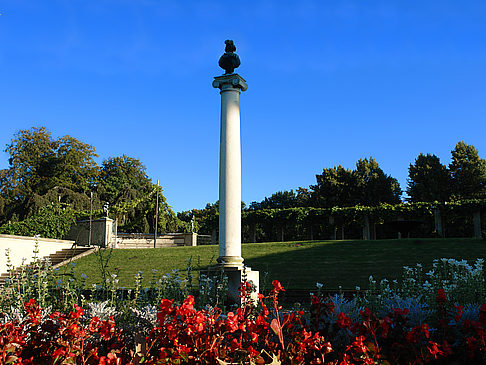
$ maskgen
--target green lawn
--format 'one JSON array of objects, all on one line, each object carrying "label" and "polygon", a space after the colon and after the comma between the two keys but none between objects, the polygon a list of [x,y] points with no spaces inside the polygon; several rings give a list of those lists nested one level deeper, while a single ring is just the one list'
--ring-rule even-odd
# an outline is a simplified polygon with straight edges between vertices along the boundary
[{"label": "green lawn", "polygon": [[[403,265],[413,266],[419,262],[427,269],[435,258],[445,258],[466,259],[472,264],[477,258],[486,258],[486,241],[470,239],[403,239],[404,240],[352,241],[315,241],[242,244],[242,252],[247,266],[260,271],[261,279],[267,271],[269,280],[279,279],[285,287],[295,289],[314,289],[316,281],[323,283],[326,289],[337,289],[340,285],[345,289],[354,289],[356,285],[366,288],[370,274],[378,279],[385,278],[392,279],[400,277]],[[139,269],[144,272],[144,283],[147,285],[152,275],[152,269],[156,269],[160,274],[169,273],[174,269],[183,269],[187,264],[187,258],[192,257],[194,267],[204,268],[216,260],[218,253],[218,246],[200,246],[198,247],[179,247],[173,248],[113,250],[108,269],[111,273],[117,272],[120,280],[119,286],[131,287],[135,284],[133,278]],[[101,282],[100,267],[96,253],[77,260],[76,271],[77,275],[88,274],[88,283]],[[67,269],[61,268],[61,272]]]}]

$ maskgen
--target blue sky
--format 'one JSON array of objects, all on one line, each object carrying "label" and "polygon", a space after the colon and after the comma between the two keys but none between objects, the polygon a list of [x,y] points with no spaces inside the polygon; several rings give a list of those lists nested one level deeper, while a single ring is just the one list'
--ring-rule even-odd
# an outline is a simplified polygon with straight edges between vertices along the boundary
[{"label": "blue sky", "polygon": [[[315,173],[339,164],[352,169],[358,159],[373,155],[385,172],[397,178],[405,190],[409,166],[420,152],[437,154],[443,163],[450,163],[450,153],[459,139],[471,144],[486,158],[486,1],[250,1],[66,0],[62,1],[0,0],[0,148],[4,148],[17,130],[46,125],[56,138],[67,134],[96,147],[100,163],[105,158],[124,154],[138,158],[146,165],[148,175],[155,181],[160,178],[166,198],[176,211],[200,208],[218,199],[219,127],[220,95],[211,85],[213,77],[223,73],[216,63],[223,52],[225,39],[234,39],[242,64],[238,71],[247,81],[249,89],[240,96],[242,148],[242,199],[247,203],[259,201],[277,191],[305,187],[315,182]],[[7,154],[0,151],[0,168],[8,167]]]}]

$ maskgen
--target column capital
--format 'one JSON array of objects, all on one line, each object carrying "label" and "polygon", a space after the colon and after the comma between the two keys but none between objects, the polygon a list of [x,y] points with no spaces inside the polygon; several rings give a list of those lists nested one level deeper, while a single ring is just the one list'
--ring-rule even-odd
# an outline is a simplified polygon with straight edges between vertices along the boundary
[{"label": "column capital", "polygon": [[248,87],[245,80],[241,76],[237,74],[228,74],[230,75],[225,75],[214,77],[214,80],[212,84],[214,88],[218,88],[222,91],[230,89],[238,89],[242,91],[246,91]]}]

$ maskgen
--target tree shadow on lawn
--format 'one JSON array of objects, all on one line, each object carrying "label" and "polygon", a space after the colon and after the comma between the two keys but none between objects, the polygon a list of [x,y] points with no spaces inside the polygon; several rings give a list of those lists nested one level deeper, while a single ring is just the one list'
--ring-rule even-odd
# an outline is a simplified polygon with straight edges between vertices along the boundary
[{"label": "tree shadow on lawn", "polygon": [[[316,290],[316,282],[323,283],[324,289],[338,290],[340,286],[344,289],[367,288],[370,274],[377,280],[384,278],[391,280],[400,279],[404,266],[414,266],[418,263],[422,264],[426,273],[431,267],[434,258],[445,258],[465,259],[472,265],[477,258],[485,258],[485,241],[467,240],[425,240],[403,239],[405,240],[361,241],[337,241],[320,244],[309,242],[302,242],[295,250],[270,254],[262,256],[254,256],[243,244],[243,255],[245,259],[245,264],[255,270],[260,270],[261,288],[266,275],[270,286],[273,279],[279,280],[285,288],[296,289]],[[249,251],[247,257],[245,251]]]}]

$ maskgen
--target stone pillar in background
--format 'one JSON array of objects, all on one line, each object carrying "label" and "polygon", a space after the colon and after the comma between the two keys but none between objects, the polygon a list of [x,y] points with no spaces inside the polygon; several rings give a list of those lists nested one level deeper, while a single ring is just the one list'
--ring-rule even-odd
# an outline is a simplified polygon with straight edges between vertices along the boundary
[{"label": "stone pillar in background", "polygon": [[480,220],[481,213],[480,209],[478,209],[473,212],[474,233],[474,238],[482,239],[481,222],[481,218]]},{"label": "stone pillar in background", "polygon": [[363,233],[363,240],[370,240],[370,228],[369,217],[368,215],[364,215],[363,220],[364,220],[362,229]]},{"label": "stone pillar in background", "polygon": [[234,73],[234,69],[240,65],[239,57],[235,54],[236,48],[231,40],[226,40],[225,52],[219,61],[219,65],[226,71],[224,75],[216,77],[213,82],[213,87],[220,89],[221,99],[220,152],[219,197],[219,256],[218,261],[228,277],[229,298],[240,304],[238,288],[243,280],[251,281],[256,287],[256,291],[252,296],[254,301],[258,300],[259,284],[259,272],[244,267],[241,252],[241,161],[239,96],[241,92],[247,90],[247,84],[242,77]]},{"label": "stone pillar in background", "polygon": [[241,255],[241,160],[239,94],[247,89],[246,81],[238,73],[216,77],[213,83],[213,87],[221,89],[220,160],[219,193],[219,255],[218,262],[225,267],[241,267],[243,263]]},{"label": "stone pillar in background", "polygon": [[435,229],[437,233],[440,237],[444,237],[442,223],[442,219],[440,210],[437,206],[434,210],[434,217]]}]

